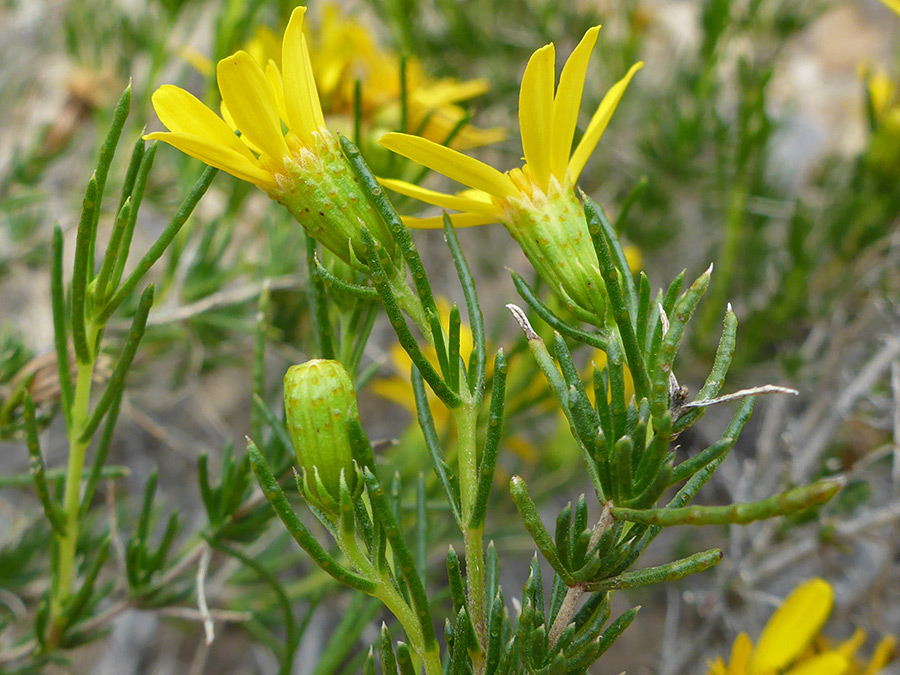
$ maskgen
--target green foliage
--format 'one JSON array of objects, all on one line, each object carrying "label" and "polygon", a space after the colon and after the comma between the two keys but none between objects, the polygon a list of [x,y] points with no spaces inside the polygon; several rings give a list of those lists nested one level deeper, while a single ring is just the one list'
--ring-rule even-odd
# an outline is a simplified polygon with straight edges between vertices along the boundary
[{"label": "green foliage", "polygon": [[[733,525],[783,516],[783,537],[805,524],[850,513],[871,497],[866,484],[827,477],[752,501],[721,505],[691,504],[736,446],[763,388],[721,397],[733,365],[739,378],[773,353],[794,374],[804,357],[789,347],[840,301],[861,260],[879,253],[900,209],[890,131],[872,122],[870,146],[852,162],[834,157],[816,176],[824,201],[793,195],[770,172],[779,125],[769,99],[783,43],[816,17],[821,3],[705,1],[699,15],[700,37],[649,106],[624,102],[641,161],[583,177],[588,188],[603,175],[605,196],[620,208],[614,218],[583,192],[579,199],[598,264],[586,289],[592,308],[565,307],[542,279],[511,269],[512,284],[528,310],[508,304],[522,334],[504,341],[509,316],[496,320],[499,292],[480,272],[486,255],[499,268],[493,251],[480,251],[444,217],[443,246],[407,230],[399,213],[412,207],[406,198],[392,202],[376,176],[405,175],[420,184],[428,175],[372,148],[363,134],[362,80],[356,82],[356,108],[339,140],[340,157],[374,217],[344,261],[272,207],[262,215],[254,189],[222,177],[204,214],[192,215],[216,178],[137,138],[126,157],[115,152],[143,123],[156,72],[172,61],[161,32],[198,16],[197,2],[161,0],[162,15],[143,10],[127,21],[114,21],[105,3],[66,11],[66,47],[80,62],[97,63],[117,44],[113,70],[125,74],[136,57],[146,58],[150,75],[116,102],[80,201],[73,238],[57,223],[48,238],[40,233],[45,172],[68,151],[29,148],[15,158],[0,203],[16,251],[0,260],[0,276],[20,260],[48,268],[53,333],[52,394],[37,397],[35,351],[27,335],[0,328],[0,438],[18,441],[22,469],[0,476],[0,488],[20,490],[33,504],[29,520],[0,551],[0,586],[21,596],[24,609],[0,607],[3,672],[39,672],[83,645],[103,641],[119,613],[135,608],[163,613],[195,608],[205,628],[212,620],[207,595],[289,674],[309,624],[340,608],[313,673],[584,675],[639,616],[635,606],[610,621],[615,592],[676,581],[718,565],[724,554],[716,547],[643,568],[637,561],[664,527]],[[542,39],[566,42],[602,17],[568,4],[371,0],[399,48],[400,128],[407,128],[414,74],[409,57],[440,61],[435,73],[484,72],[497,77],[485,102],[507,116],[525,57]],[[199,519],[180,514],[160,473],[109,463],[130,392],[160,361],[176,386],[229,364],[249,373],[228,383],[242,394],[247,416],[207,450],[194,450]],[[327,358],[341,363],[363,402],[386,357],[385,333],[392,331],[412,365],[403,364],[413,425],[394,448],[370,438],[356,415],[331,415],[353,456],[325,482],[314,469],[298,473],[279,386],[288,360]],[[229,0],[213,20],[212,56],[223,57],[246,43],[256,22],[285,20],[291,4]],[[603,58],[611,73],[643,51],[637,2],[610,11],[627,25]],[[683,255],[680,238],[695,236],[678,205],[699,200],[702,218],[722,225],[703,247]],[[500,583],[521,571],[508,540],[525,538],[534,551],[520,595]],[[721,434],[691,432],[709,408],[739,401]],[[738,39],[757,46],[736,63],[732,88],[721,73],[727,50]],[[626,240],[639,243],[648,262],[637,275],[630,268]],[[762,199],[787,205],[777,219],[752,206]],[[675,372],[705,382],[693,398]],[[445,140],[449,144],[472,118],[466,109]],[[657,269],[688,267],[662,286]],[[575,481],[587,478],[594,495],[575,497]],[[515,443],[536,448],[536,459],[512,454]],[[696,451],[686,458],[675,445],[681,434]],[[132,469],[143,484],[141,495],[130,494]],[[504,27],[513,19],[529,29],[512,36]],[[149,235],[153,241],[140,256],[131,251]],[[570,445],[581,462],[560,459]],[[445,313],[440,293],[457,297]],[[599,364],[585,376],[586,353]],[[211,79],[204,98],[218,98]]]}]

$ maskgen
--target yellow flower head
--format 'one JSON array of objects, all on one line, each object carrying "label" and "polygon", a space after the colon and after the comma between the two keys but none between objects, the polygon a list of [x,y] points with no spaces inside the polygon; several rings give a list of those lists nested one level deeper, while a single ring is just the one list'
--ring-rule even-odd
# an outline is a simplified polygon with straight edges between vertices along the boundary
[{"label": "yellow flower head", "polygon": [[728,664],[720,657],[709,663],[708,675],[845,675],[875,675],[889,662],[896,647],[896,639],[892,637],[885,638],[876,649],[873,658],[866,663],[859,663],[853,656],[865,640],[865,633],[859,629],[849,640],[836,646],[829,645],[819,634],[832,609],[834,594],[832,587],[823,579],[813,578],[796,587],[785,599],[767,623],[755,648],[747,633],[740,633],[734,642]]},{"label": "yellow flower head", "polygon": [[900,0],[882,0],[883,3],[892,10],[900,16]]},{"label": "yellow flower head", "polygon": [[271,58],[263,67],[248,51],[240,51],[220,61],[217,66],[217,79],[222,99],[221,118],[187,91],[173,85],[164,85],[153,94],[152,101],[158,116],[169,131],[147,134],[144,138],[161,140],[210,165],[256,185],[285,206],[312,236],[347,262],[354,260],[350,249],[360,247],[360,220],[391,254],[395,253],[393,241],[383,221],[378,218],[354,179],[351,168],[332,133],[327,129],[313,74],[307,41],[303,34],[304,6],[293,11],[281,44],[281,68]]},{"label": "yellow flower head", "polygon": [[[363,120],[367,125],[385,128],[397,128],[400,122],[401,96],[400,59],[397,54],[381,47],[370,30],[362,22],[343,14],[333,5],[326,5],[318,30],[309,33],[314,55],[312,63],[326,115],[346,117],[349,121],[354,116],[356,82],[360,81],[360,98]],[[483,79],[460,81],[451,78],[431,79],[416,59],[408,58],[406,64],[407,114],[407,129],[418,129],[421,135],[439,142],[444,142],[466,115],[458,104],[484,94],[488,89],[488,83]],[[456,133],[451,145],[460,150],[489,144],[505,138],[505,131],[497,128],[484,130],[467,124]]]},{"label": "yellow flower head", "polygon": [[[519,100],[519,119],[525,162],[523,167],[503,173],[479,161],[421,137],[396,133],[388,133],[379,142],[387,148],[465,185],[470,189],[455,195],[447,195],[398,180],[384,180],[385,187],[440,207],[457,211],[451,218],[456,226],[471,226],[499,222],[505,225],[538,271],[563,298],[589,308],[591,299],[584,289],[584,278],[593,278],[597,263],[574,187],[587,161],[600,139],[632,76],[643,64],[638,62],[605,95],[575,150],[571,152],[588,63],[600,26],[588,30],[565,64],[555,93],[555,51],[552,43],[537,50],[530,59],[523,76]],[[410,218],[405,220],[410,227],[441,227],[441,218]]]},{"label": "yellow flower head", "polygon": [[[350,130],[356,111],[356,85],[360,82],[360,105],[363,126],[368,130],[375,128],[398,128],[401,120],[401,84],[399,55],[380,46],[371,30],[361,22],[344,14],[333,3],[324,6],[318,26],[306,27],[304,33],[308,41],[313,74],[324,114],[330,124]],[[504,140],[507,134],[503,128],[482,129],[466,124],[459,128],[467,113],[459,104],[485,93],[490,87],[485,79],[458,81],[452,78],[431,79],[417,59],[408,58],[406,63],[407,129],[415,129],[424,137],[443,142],[453,133],[452,148],[468,149]],[[244,49],[265,69],[270,61],[281,68],[281,39],[270,29],[261,25]],[[202,73],[209,75],[212,71],[212,62],[186,47],[181,56]]]}]

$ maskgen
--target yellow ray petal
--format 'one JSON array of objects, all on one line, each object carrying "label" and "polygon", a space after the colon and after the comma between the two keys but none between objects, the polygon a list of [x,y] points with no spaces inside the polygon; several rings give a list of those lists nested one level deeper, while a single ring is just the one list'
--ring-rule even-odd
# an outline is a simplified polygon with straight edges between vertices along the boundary
[{"label": "yellow ray petal", "polygon": [[[448,214],[454,227],[461,228],[491,224],[497,222],[496,218],[491,217],[479,214],[467,213],[458,213],[454,214]],[[444,229],[443,216],[427,217],[422,218],[403,216],[403,222],[408,228],[415,229]]]},{"label": "yellow ray petal", "polygon": [[161,122],[172,132],[180,132],[207,139],[213,145],[218,144],[250,159],[254,159],[250,152],[224,121],[199,100],[188,92],[174,85],[163,85],[152,94],[152,104]]},{"label": "yellow ray petal", "polygon": [[[233,133],[239,130],[224,101],[220,102],[220,111],[222,118],[233,132]],[[247,148],[248,148],[258,155],[262,154],[261,149],[256,146],[245,136],[241,135],[238,140]]]},{"label": "yellow ray petal", "polygon": [[474,199],[468,196],[456,195],[451,195],[431,190],[403,181],[392,179],[379,179],[380,183],[391,190],[424,202],[444,208],[478,214],[496,218],[500,215],[501,210],[488,199]]},{"label": "yellow ray petal", "polygon": [[866,667],[863,675],[877,675],[892,659],[896,655],[898,648],[898,641],[896,637],[892,636],[887,636],[881,640],[877,646],[873,655]]},{"label": "yellow ray petal", "polygon": [[451,148],[459,150],[465,150],[493,144],[505,140],[508,134],[506,129],[499,127],[494,127],[486,129],[482,129],[469,125],[462,128],[454,139],[449,143]]},{"label": "yellow ray petal", "polygon": [[203,76],[208,77],[213,74],[214,66],[212,59],[193,48],[188,46],[183,46],[179,52],[179,56],[195,69]]},{"label": "yellow ray petal", "polygon": [[709,660],[707,663],[707,675],[728,675],[724,661],[721,657],[718,657],[714,660]]},{"label": "yellow ray petal", "polygon": [[611,117],[634,74],[643,66],[643,62],[638,62],[632,66],[626,75],[609,90],[602,100],[590,122],[586,131],[571,157],[568,167],[568,172],[572,181],[576,183],[586,163],[600,139]]},{"label": "yellow ray petal", "polygon": [[786,598],[767,623],[762,633],[750,664],[750,674],[774,672],[788,665],[805,649],[824,623],[831,611],[833,603],[833,589],[824,579],[813,578],[794,589]]},{"label": "yellow ray petal", "polygon": [[493,202],[491,195],[480,190],[474,189],[467,189],[456,192],[457,196],[482,202],[492,204]]},{"label": "yellow ray petal", "polygon": [[416,407],[414,395],[410,383],[396,376],[390,378],[373,380],[369,385],[371,391],[377,395],[385,399],[401,406],[412,413],[416,413]]},{"label": "yellow ray petal", "polygon": [[448,78],[425,84],[411,92],[411,96],[416,102],[429,108],[437,108],[442,106],[456,103],[480,96],[488,91],[490,85],[486,79],[465,80],[461,82]]},{"label": "yellow ray petal", "polygon": [[265,73],[268,80],[272,88],[281,120],[289,127],[290,123],[284,98],[282,77],[277,65],[274,60],[270,59],[266,66]]},{"label": "yellow ray petal", "polygon": [[219,61],[217,68],[217,78],[222,98],[242,135],[271,158],[277,160],[289,154],[282,131],[275,97],[268,79],[254,59],[245,51],[238,51],[233,55]]},{"label": "yellow ray petal", "polygon": [[867,636],[865,631],[857,627],[852,636],[838,645],[835,650],[850,659],[865,643]]},{"label": "yellow ray petal", "polygon": [[311,106],[314,120],[318,127],[325,127],[325,122],[320,100],[314,78],[308,44],[305,34],[302,41],[303,58],[306,71],[306,82],[308,90],[310,105]]},{"label": "yellow ray petal", "polygon": [[292,14],[282,42],[282,58],[284,97],[291,128],[296,133],[308,143],[312,143],[311,134],[324,124],[318,95],[312,73],[308,52],[302,30],[305,7],[296,7]]},{"label": "yellow ray petal", "polygon": [[850,666],[848,659],[844,656],[836,652],[827,652],[806,660],[790,670],[784,675],[845,675]]},{"label": "yellow ray petal", "polygon": [[588,63],[595,44],[600,25],[589,29],[571,55],[563,68],[553,106],[550,147],[551,151],[550,166],[552,174],[562,181],[565,177],[581,102]]},{"label": "yellow ray petal", "polygon": [[519,98],[519,121],[524,155],[526,163],[530,168],[534,179],[544,192],[548,189],[550,176],[551,130],[555,73],[554,69],[555,57],[554,47],[551,43],[534,52],[527,65],[522,80]]},{"label": "yellow ray petal", "polygon": [[306,142],[310,142],[310,134],[316,130],[311,107],[307,99],[306,69],[303,63],[302,32],[306,7],[298,6],[293,10],[283,37],[282,45],[283,93],[290,128]]},{"label": "yellow ray petal", "polygon": [[158,140],[168,143],[188,155],[226,172],[238,178],[255,184],[265,189],[275,187],[275,182],[271,173],[262,169],[243,155],[214,143],[204,138],[181,132],[155,132],[144,136],[145,140]]},{"label": "yellow ray petal", "polygon": [[518,192],[509,177],[484,163],[426,139],[406,134],[391,132],[381,137],[378,142],[386,148],[463,184],[499,197],[518,197]]},{"label": "yellow ray petal", "polygon": [[745,675],[747,672],[747,667],[754,647],[747,633],[741,632],[734,641],[732,648],[727,675]]}]

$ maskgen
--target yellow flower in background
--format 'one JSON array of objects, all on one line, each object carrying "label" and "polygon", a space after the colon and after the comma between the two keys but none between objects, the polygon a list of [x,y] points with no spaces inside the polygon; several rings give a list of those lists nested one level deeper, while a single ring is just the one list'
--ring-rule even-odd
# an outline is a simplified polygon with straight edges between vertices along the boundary
[{"label": "yellow flower in background", "polygon": [[[371,30],[356,19],[345,15],[334,5],[326,5],[318,26],[304,28],[309,47],[313,75],[317,86],[323,112],[330,123],[350,130],[354,121],[356,101],[356,82],[360,83],[360,100],[363,124],[368,127],[399,128],[401,120],[401,75],[399,55],[380,46]],[[482,95],[488,91],[489,85],[485,78],[461,81],[451,78],[434,79],[428,76],[420,62],[409,57],[406,62],[407,128],[438,142],[444,142],[455,131],[451,146],[458,149],[471,149],[504,140],[507,132],[502,128],[480,129],[468,123],[459,128],[467,113],[459,104]],[[260,26],[244,49],[265,69],[270,61],[281,68],[281,39],[268,27]],[[212,71],[211,60],[186,47],[180,55],[201,73],[209,75]]]},{"label": "yellow flower in background", "polygon": [[883,3],[892,10],[900,16],[900,0],[882,0]]},{"label": "yellow flower in background", "polygon": [[[625,392],[625,397],[626,406],[630,401],[635,393],[632,375],[626,364],[623,369]],[[592,368],[601,371],[606,368],[608,361],[608,357],[606,353],[598,349],[593,351]],[[593,382],[593,376],[592,371],[589,371],[586,377],[582,378],[586,381],[585,391],[591,404],[595,406],[596,402],[594,388],[591,383]],[[607,392],[607,397],[611,398],[611,392]]]},{"label": "yellow flower in background", "polygon": [[[313,56],[312,63],[326,115],[342,116],[352,121],[354,115],[356,82],[360,81],[360,94],[363,119],[366,124],[388,128],[399,128],[401,114],[400,55],[380,47],[371,31],[359,21],[343,14],[333,5],[327,5],[324,10],[318,30],[309,32]],[[460,81],[450,78],[434,79],[428,76],[420,62],[408,57],[406,64],[407,112],[407,130],[442,143],[466,117],[466,111],[457,104],[485,94],[490,86],[485,79]],[[505,130],[498,128],[483,130],[467,124],[451,140],[451,146],[458,149],[470,149],[503,140],[506,136]]]},{"label": "yellow flower in background", "polygon": [[728,664],[720,657],[708,663],[708,675],[876,675],[891,659],[896,649],[896,637],[883,638],[869,662],[861,662],[854,656],[865,641],[865,633],[859,629],[849,640],[833,646],[819,634],[832,609],[834,594],[832,587],[824,579],[814,578],[799,585],[785,599],[766,624],[755,647],[747,633],[740,633],[734,642]]},{"label": "yellow flower in background", "polygon": [[[467,186],[468,190],[455,195],[444,194],[402,181],[384,179],[383,184],[390,189],[433,205],[460,212],[450,216],[456,226],[474,226],[498,222],[504,225],[519,244],[537,271],[564,300],[591,309],[592,299],[585,286],[596,280],[596,255],[590,241],[583,212],[575,191],[575,184],[598,142],[633,75],[643,64],[638,62],[605,95],[577,146],[571,152],[588,64],[600,26],[589,29],[564,66],[554,95],[555,51],[552,43],[537,50],[531,57],[523,75],[519,101],[519,117],[525,165],[503,173],[477,160],[421,137],[397,133],[388,133],[379,142],[387,148]],[[404,219],[409,227],[434,228],[443,226],[441,217]]]},{"label": "yellow flower in background", "polygon": [[877,122],[884,119],[895,99],[896,92],[896,88],[894,83],[884,69],[879,68],[872,71],[863,68],[863,78],[865,82],[874,117]]},{"label": "yellow flower in background", "polygon": [[248,51],[239,51],[217,63],[217,80],[222,99],[221,118],[186,90],[170,85],[161,86],[151,98],[158,117],[170,131],[149,133],[143,138],[161,140],[202,161],[261,188],[273,199],[283,204],[310,234],[346,262],[362,257],[361,222],[392,256],[396,253],[393,238],[362,192],[335,136],[327,129],[309,58],[309,47],[303,33],[304,6],[294,9],[281,44],[281,68],[271,59],[263,67]]},{"label": "yellow flower in background", "polygon": [[860,74],[865,84],[868,101],[872,134],[869,143],[867,158],[872,165],[879,168],[887,175],[895,174],[900,166],[900,101],[896,83],[883,68],[865,65],[860,68]]},{"label": "yellow flower in background", "polygon": [[[246,45],[245,49],[264,69],[271,60],[280,69],[282,65],[282,44],[278,34],[266,26],[257,26],[254,35]],[[308,25],[304,25],[304,35],[309,45]],[[318,86],[319,79],[313,66],[313,74]],[[314,50],[310,49],[310,55],[311,63]],[[320,102],[322,98],[321,92],[319,92]]]},{"label": "yellow flower in background", "polygon": [[[389,360],[396,374],[386,378],[374,380],[370,386],[372,391],[383,398],[399,405],[415,416],[416,412],[416,405],[411,383],[409,379],[412,365],[412,361],[399,343],[395,343],[389,350]],[[444,429],[450,420],[449,412],[429,387],[426,389],[437,429]],[[467,364],[474,347],[474,339],[470,326],[466,323],[460,323],[460,356]],[[450,303],[444,298],[436,297],[436,303],[441,323],[445,332],[449,332]],[[440,368],[435,347],[431,343],[422,347],[423,355],[436,370]],[[491,361],[487,365],[487,375],[490,376]]]},{"label": "yellow flower in background", "polygon": [[[369,386],[375,394],[403,408],[415,418],[417,411],[415,399],[409,376],[413,362],[398,342],[389,349],[389,360],[394,373],[388,377],[373,380]],[[522,434],[515,434],[504,439],[505,447],[527,464],[536,464],[540,458],[540,453],[532,441]],[[451,417],[448,409],[439,400],[430,388],[426,388],[431,411],[438,433],[447,433],[451,428]],[[474,340],[470,326],[463,322],[460,327],[460,355],[464,362],[468,361],[474,349]],[[441,323],[445,331],[449,330],[450,303],[444,298],[437,296],[436,301]],[[430,344],[422,347],[423,354],[434,368],[438,369],[439,365],[435,348]],[[542,388],[546,388],[546,383],[541,379],[535,379],[529,389],[520,395],[530,397]],[[489,359],[486,365],[486,374],[489,378],[492,374],[493,362]],[[412,424],[417,434],[419,425]],[[505,484],[508,477],[497,484]]]}]

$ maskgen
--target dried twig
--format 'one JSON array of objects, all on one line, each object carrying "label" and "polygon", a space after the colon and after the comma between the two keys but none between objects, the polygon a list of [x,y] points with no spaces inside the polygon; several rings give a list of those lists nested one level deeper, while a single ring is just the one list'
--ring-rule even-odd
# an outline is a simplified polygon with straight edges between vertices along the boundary
[{"label": "dried twig", "polygon": [[198,609],[203,621],[206,645],[211,645],[215,638],[214,625],[206,599],[205,582],[208,571],[211,555],[211,550],[208,548],[203,551],[199,561],[196,579],[197,585]]}]

